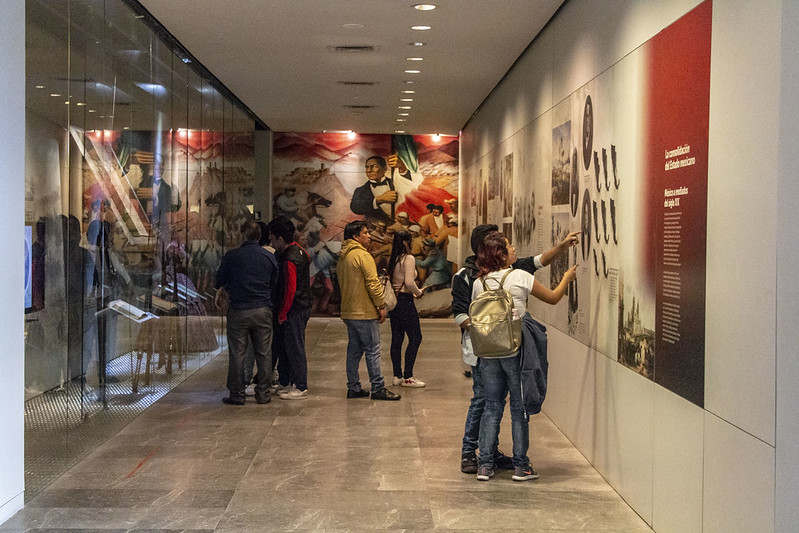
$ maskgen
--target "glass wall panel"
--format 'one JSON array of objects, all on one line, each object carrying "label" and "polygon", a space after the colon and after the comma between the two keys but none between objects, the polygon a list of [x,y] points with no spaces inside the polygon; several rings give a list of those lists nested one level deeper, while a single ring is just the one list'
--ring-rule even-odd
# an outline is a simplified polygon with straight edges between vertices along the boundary
[{"label": "glass wall panel", "polygon": [[254,122],[195,68],[186,55],[160,36],[122,0],[27,0],[26,224],[33,244],[32,301],[26,312],[26,498],[33,495],[144,409],[224,349],[223,320],[213,303],[213,279],[224,251],[240,243],[238,227],[249,215],[252,202]]}]

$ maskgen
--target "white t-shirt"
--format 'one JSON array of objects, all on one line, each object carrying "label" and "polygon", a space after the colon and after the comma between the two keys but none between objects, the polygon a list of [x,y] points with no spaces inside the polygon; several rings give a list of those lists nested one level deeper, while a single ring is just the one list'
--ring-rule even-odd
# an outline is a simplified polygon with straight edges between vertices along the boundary
[{"label": "white t-shirt", "polygon": [[[510,270],[510,272],[504,282],[503,287],[510,292],[513,299],[514,307],[521,318],[527,311],[527,300],[532,290],[535,279],[533,275],[523,270],[506,268],[501,270],[489,273],[483,278],[489,290],[499,288],[500,282],[505,274]],[[480,277],[474,281],[472,292],[472,302],[480,294],[484,292],[483,285]]]}]

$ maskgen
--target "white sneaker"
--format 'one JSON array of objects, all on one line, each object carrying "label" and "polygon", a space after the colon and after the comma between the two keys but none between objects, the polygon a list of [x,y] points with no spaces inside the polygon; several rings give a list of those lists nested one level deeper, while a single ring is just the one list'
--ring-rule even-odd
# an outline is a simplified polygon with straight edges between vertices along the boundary
[{"label": "white sneaker", "polygon": [[402,380],[401,386],[406,387],[418,388],[425,387],[425,383],[413,377]]},{"label": "white sneaker", "polygon": [[403,378],[398,377],[394,376],[393,379],[393,385],[396,386],[400,386],[403,382],[404,381]]},{"label": "white sneaker", "polygon": [[256,384],[252,383],[245,388],[245,396],[255,396],[255,385]]},{"label": "white sneaker", "polygon": [[301,400],[308,399],[308,389],[301,391],[294,386],[293,387],[282,390],[278,395],[280,399],[287,400]]}]

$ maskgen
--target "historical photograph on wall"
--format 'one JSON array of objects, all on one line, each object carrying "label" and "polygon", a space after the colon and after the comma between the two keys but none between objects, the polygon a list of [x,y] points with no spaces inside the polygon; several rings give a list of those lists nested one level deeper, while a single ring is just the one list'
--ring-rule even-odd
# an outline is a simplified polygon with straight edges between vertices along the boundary
[{"label": "historical photograph on wall", "polygon": [[421,316],[448,315],[450,308],[449,286],[452,274],[458,267],[458,140],[454,136],[364,135],[341,133],[275,133],[274,140],[273,185],[274,215],[288,217],[296,226],[298,242],[311,254],[313,313],[317,315],[338,315],[340,300],[334,266],[341,248],[344,227],[348,221],[360,219],[367,222],[372,241],[370,250],[380,271],[388,266],[394,235],[398,231],[408,231],[412,237],[412,253],[417,259],[418,284],[426,293],[416,304]]},{"label": "historical photograph on wall", "polygon": [[502,185],[503,217],[511,217],[513,214],[513,187],[514,157],[512,152],[502,158]]}]

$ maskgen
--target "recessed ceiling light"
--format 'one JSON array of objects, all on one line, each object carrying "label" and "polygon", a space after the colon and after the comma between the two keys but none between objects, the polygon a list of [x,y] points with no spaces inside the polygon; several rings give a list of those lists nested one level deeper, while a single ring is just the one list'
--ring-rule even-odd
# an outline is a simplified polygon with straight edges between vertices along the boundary
[{"label": "recessed ceiling light", "polygon": [[93,109],[89,109],[88,112],[90,113],[94,113],[97,111]]},{"label": "recessed ceiling light", "polygon": [[418,74],[422,71],[413,69],[409,69],[404,71],[404,72],[410,74]]},{"label": "recessed ceiling light", "polygon": [[398,106],[398,109],[412,109],[412,106]]},{"label": "recessed ceiling light", "polygon": [[129,126],[125,126],[124,125],[123,130],[129,130],[130,128]]},{"label": "recessed ceiling light", "polygon": [[69,105],[70,103],[70,101],[65,101],[65,103],[64,101],[65,105]]},{"label": "recessed ceiling light", "polygon": [[36,85],[35,88],[38,89],[43,89],[46,87],[43,85]]},{"label": "recessed ceiling light", "polygon": [[343,28],[352,29],[358,29],[363,28],[363,25],[362,24],[354,23],[346,23],[348,24],[343,24]]},{"label": "recessed ceiling light", "polygon": [[437,8],[437,6],[433,4],[414,4],[413,8],[420,11],[428,11],[433,10]]},{"label": "recessed ceiling light", "polygon": [[421,31],[423,31],[430,30],[432,27],[428,25],[416,25],[411,27],[412,30]]},{"label": "recessed ceiling light", "polygon": [[80,106],[84,106],[87,104],[83,102],[79,102],[75,105]]},{"label": "recessed ceiling light", "polygon": [[396,121],[399,122],[406,122],[406,119],[402,118],[397,118]]},{"label": "recessed ceiling light", "polygon": [[406,57],[406,60],[409,61],[423,61],[423,58],[421,57]]},{"label": "recessed ceiling light", "polygon": [[398,113],[398,116],[404,116],[406,117],[410,115],[409,113]]},{"label": "recessed ceiling light", "polygon": [[416,82],[412,80],[403,80],[402,83],[405,84],[413,84]]},{"label": "recessed ceiling light", "polygon": [[414,101],[413,98],[401,98],[400,101],[405,102],[412,102]]},{"label": "recessed ceiling light", "polygon": [[408,44],[411,46],[419,47],[427,45],[423,42],[413,42]]},{"label": "recessed ceiling light", "polygon": [[395,133],[402,134],[406,133],[405,132],[405,130],[395,130]]},{"label": "recessed ceiling light", "polygon": [[60,97],[63,96],[59,93],[51,93],[50,96],[53,97]]},{"label": "recessed ceiling light", "polygon": [[405,94],[415,94],[415,91],[413,90],[402,90],[401,92]]}]

